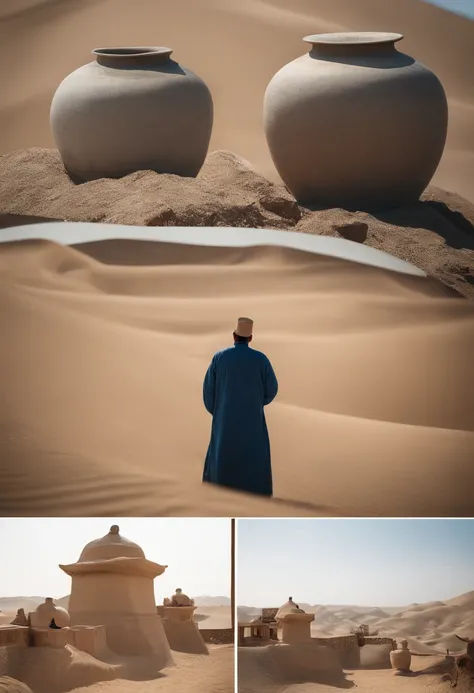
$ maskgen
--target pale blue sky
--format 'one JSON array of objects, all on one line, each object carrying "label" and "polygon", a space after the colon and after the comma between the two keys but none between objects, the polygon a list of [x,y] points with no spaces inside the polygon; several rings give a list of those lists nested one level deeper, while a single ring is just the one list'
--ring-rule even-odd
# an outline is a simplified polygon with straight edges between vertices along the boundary
[{"label": "pale blue sky", "polygon": [[424,0],[426,1],[443,8],[456,13],[463,14],[473,19],[474,19],[474,0]]},{"label": "pale blue sky", "polygon": [[49,519],[9,518],[0,520],[0,597],[15,596],[51,596],[57,599],[69,593],[71,579],[58,568],[59,563],[66,564],[76,562],[85,544],[107,534],[112,524],[119,524],[121,535],[141,546],[147,558],[155,562],[169,566],[163,575],[155,579],[155,595],[159,604],[164,596],[170,596],[178,586],[191,596],[205,595],[230,597],[230,519],[134,518],[53,518]]},{"label": "pale blue sky", "polygon": [[238,520],[237,537],[237,603],[242,606],[269,607],[282,605],[291,595],[297,602],[315,604],[348,604],[366,606],[401,606],[413,603],[449,599],[474,589],[474,520],[342,520],[336,519],[280,520],[244,520]]}]

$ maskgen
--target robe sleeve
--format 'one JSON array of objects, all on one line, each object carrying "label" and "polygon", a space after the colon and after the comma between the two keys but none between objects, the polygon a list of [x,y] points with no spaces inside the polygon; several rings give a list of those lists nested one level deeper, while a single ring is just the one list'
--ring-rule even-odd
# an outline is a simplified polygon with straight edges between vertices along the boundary
[{"label": "robe sleeve", "polygon": [[278,392],[278,382],[274,371],[270,361],[266,359],[264,375],[264,406],[268,405],[273,401],[276,396]]},{"label": "robe sleeve", "polygon": [[212,415],[214,414],[215,398],[215,383],[216,379],[215,358],[213,358],[204,378],[203,389],[203,399],[206,410]]}]

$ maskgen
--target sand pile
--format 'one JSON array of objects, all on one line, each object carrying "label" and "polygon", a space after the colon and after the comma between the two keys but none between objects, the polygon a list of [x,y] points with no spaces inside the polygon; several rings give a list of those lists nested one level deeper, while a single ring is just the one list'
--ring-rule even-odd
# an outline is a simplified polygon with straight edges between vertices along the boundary
[{"label": "sand pile", "polygon": [[31,689],[24,683],[10,677],[6,676],[0,676],[0,693],[32,693]]},{"label": "sand pile", "polygon": [[171,650],[185,653],[205,655],[209,654],[207,646],[199,632],[197,624],[191,621],[187,622],[178,622],[167,619],[163,623],[167,639],[169,643]]},{"label": "sand pile", "polygon": [[21,673],[23,681],[29,685],[36,693],[59,693],[84,686],[89,686],[98,682],[114,680],[120,675],[122,669],[120,665],[108,664],[70,646],[59,649],[55,649],[48,647],[34,647],[26,649],[22,653]]},{"label": "sand pile", "polygon": [[312,211],[298,205],[285,187],[271,182],[255,171],[250,164],[231,152],[218,151],[210,154],[197,179],[187,179],[145,171],[135,173],[118,180],[104,179],[80,185],[73,184],[65,172],[56,150],[30,149],[0,156],[0,213],[3,225],[25,223],[23,217],[77,221],[88,221],[150,226],[224,226],[270,228],[341,237],[375,247],[412,263],[467,297],[474,297],[474,205],[453,194],[430,188],[419,203],[376,215],[339,209]]},{"label": "sand pile", "polygon": [[312,643],[303,643],[297,645],[279,644],[253,648],[239,648],[238,655],[239,679],[239,692],[244,693],[272,691],[276,685],[285,688],[294,684],[317,683],[323,683],[338,687],[344,687],[345,676],[336,654],[331,648],[318,646]]}]

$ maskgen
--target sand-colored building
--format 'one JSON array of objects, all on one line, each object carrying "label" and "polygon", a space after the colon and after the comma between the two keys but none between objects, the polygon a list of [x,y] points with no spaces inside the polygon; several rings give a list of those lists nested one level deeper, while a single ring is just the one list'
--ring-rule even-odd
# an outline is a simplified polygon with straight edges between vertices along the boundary
[{"label": "sand-colored building", "polygon": [[160,667],[171,663],[171,652],[161,619],[156,610],[154,591],[154,579],[163,574],[167,567],[148,560],[140,546],[120,535],[118,526],[114,525],[105,536],[90,542],[85,546],[77,562],[59,567],[72,578],[69,612],[72,626],[98,625],[105,626],[108,648],[117,654],[128,655],[155,656]]}]

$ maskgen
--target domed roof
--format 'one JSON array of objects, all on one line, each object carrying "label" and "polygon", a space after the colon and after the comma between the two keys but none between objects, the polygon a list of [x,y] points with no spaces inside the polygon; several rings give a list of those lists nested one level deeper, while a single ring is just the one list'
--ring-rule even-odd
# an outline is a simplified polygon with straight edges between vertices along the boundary
[{"label": "domed roof", "polygon": [[276,615],[276,619],[283,618],[286,614],[293,613],[305,613],[305,611],[295,604],[295,603],[290,596],[288,601],[283,605],[281,606]]},{"label": "domed roof", "polygon": [[120,535],[118,525],[113,525],[110,529],[109,533],[103,537],[89,542],[84,548],[78,560],[78,563],[106,560],[116,558],[145,558],[144,552],[140,546]]}]

